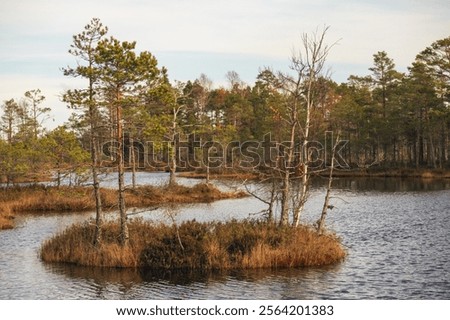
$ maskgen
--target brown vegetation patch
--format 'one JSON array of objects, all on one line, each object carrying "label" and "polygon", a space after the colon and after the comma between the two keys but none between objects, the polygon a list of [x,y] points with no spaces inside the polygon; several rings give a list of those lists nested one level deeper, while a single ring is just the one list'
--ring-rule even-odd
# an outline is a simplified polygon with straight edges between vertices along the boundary
[{"label": "brown vegetation patch", "polygon": [[[36,185],[38,186],[17,187],[4,189],[0,190],[0,208],[8,207],[11,213],[27,212],[83,211],[95,209],[95,205],[93,193],[93,189],[89,187],[48,187]],[[126,190],[125,195],[126,203],[128,207],[144,207],[156,205],[164,203],[176,203],[209,202],[221,199],[242,197],[246,195],[244,192],[233,193],[223,192],[211,185],[203,184],[199,184],[192,187],[178,185],[162,187],[144,186]],[[105,210],[114,210],[117,206],[117,190],[102,188],[101,193],[103,206]]]},{"label": "brown vegetation patch", "polygon": [[12,229],[14,226],[14,222],[13,224],[14,217],[11,212],[11,210],[9,206],[3,206],[1,207],[0,208],[0,230]]},{"label": "brown vegetation patch", "polygon": [[250,221],[219,223],[201,223],[193,221],[183,223],[179,226],[157,225],[141,220],[133,220],[129,223],[130,241],[128,246],[122,247],[118,243],[119,225],[109,221],[104,228],[104,239],[102,245],[96,248],[92,245],[94,234],[94,224],[87,223],[75,225],[44,243],[41,249],[41,258],[48,262],[63,262],[89,266],[116,267],[141,267],[162,270],[218,270],[264,268],[275,268],[330,265],[341,261],[346,254],[338,239],[332,235],[321,235],[310,228],[304,226],[296,228],[289,227],[280,228],[272,224]]},{"label": "brown vegetation patch", "polygon": [[210,202],[223,199],[236,198],[240,198],[248,195],[244,192],[224,192],[209,184],[201,183],[190,187],[176,184],[162,187],[147,186],[143,186],[128,190],[126,194],[126,201],[129,206],[146,206],[164,203],[189,203]]},{"label": "brown vegetation patch", "polygon": [[40,186],[15,187],[4,189],[0,191],[0,206],[9,206],[12,212],[16,213],[21,212],[34,212],[57,211],[81,211],[90,209],[93,207],[92,192],[90,188],[76,187],[60,187],[62,188]]},{"label": "brown vegetation patch", "polygon": [[[255,172],[234,172],[230,171],[228,172],[216,172],[210,173],[209,177],[210,179],[223,180],[255,180],[259,178],[259,174]],[[194,171],[182,172],[177,175],[180,177],[195,179],[206,179],[208,174],[203,170],[197,170],[199,171]]]}]

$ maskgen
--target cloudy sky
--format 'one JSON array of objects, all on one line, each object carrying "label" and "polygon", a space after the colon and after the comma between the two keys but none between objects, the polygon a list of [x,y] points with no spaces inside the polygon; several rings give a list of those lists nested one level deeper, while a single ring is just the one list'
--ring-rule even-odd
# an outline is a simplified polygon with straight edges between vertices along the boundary
[{"label": "cloudy sky", "polygon": [[217,86],[224,85],[226,72],[232,70],[237,72],[246,83],[253,84],[260,68],[268,66],[276,70],[287,70],[292,49],[298,48],[301,34],[311,32],[326,25],[331,27],[326,40],[330,44],[339,41],[328,58],[333,80],[344,83],[350,74],[367,75],[372,64],[372,54],[384,50],[394,60],[399,71],[405,71],[414,59],[415,55],[436,40],[450,36],[450,2],[446,0],[353,0],[349,1],[327,0],[122,0],[0,0],[0,102],[13,98],[20,99],[25,91],[39,88],[46,97],[46,104],[53,109],[54,123],[48,123],[48,127],[55,127],[67,119],[69,112],[58,98],[64,90],[76,86],[75,80],[62,76],[60,68],[77,63],[67,52],[74,34],[80,33],[93,16],[99,18],[109,29],[109,34],[123,41],[137,41],[137,50],[148,50],[156,56],[160,66],[167,66],[171,80],[193,80],[203,73],[212,79]]}]

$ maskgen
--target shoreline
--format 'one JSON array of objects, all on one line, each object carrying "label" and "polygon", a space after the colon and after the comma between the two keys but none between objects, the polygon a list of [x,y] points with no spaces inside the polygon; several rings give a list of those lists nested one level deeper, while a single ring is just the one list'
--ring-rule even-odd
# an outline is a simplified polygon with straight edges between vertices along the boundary
[{"label": "shoreline", "polygon": [[[333,172],[333,177],[340,178],[338,177],[359,178],[363,177],[374,178],[410,178],[433,179],[450,179],[450,170],[444,169],[422,169],[400,168],[384,169],[380,168],[348,169],[339,169],[335,168]],[[250,180],[254,180],[260,178],[260,173],[249,171],[226,171],[228,172],[214,173],[210,173],[210,179],[218,179],[231,180],[235,179]],[[187,171],[178,173],[178,177],[197,179],[206,179],[206,173],[199,171]],[[329,175],[329,170],[324,170],[314,173],[313,171],[312,174],[328,177]]]},{"label": "shoreline", "polygon": [[450,179],[450,170],[440,169],[411,169],[407,168],[387,169],[380,169],[372,168],[370,169],[355,169],[347,171],[335,169],[333,176],[336,177],[365,177],[388,178],[411,178],[434,179]]}]

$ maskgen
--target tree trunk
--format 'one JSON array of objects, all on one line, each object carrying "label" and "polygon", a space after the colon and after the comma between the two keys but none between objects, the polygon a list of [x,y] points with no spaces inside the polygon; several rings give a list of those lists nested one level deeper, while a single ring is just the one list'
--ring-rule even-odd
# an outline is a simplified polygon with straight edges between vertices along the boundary
[{"label": "tree trunk", "polygon": [[97,140],[96,136],[97,116],[95,107],[93,103],[93,81],[91,78],[89,81],[89,93],[90,97],[89,108],[89,114],[90,132],[89,137],[90,141],[91,161],[91,168],[93,184],[95,202],[96,214],[96,221],[94,237],[94,246],[99,246],[102,241],[103,213],[99,178],[98,177],[98,172],[97,168],[99,159],[98,158]]},{"label": "tree trunk", "polygon": [[[129,235],[127,223],[127,216],[125,202],[124,193],[125,189],[124,178],[124,170],[123,147],[123,134],[122,111],[121,107],[118,102],[116,109],[117,125],[117,158],[118,180],[118,206],[120,217],[120,242],[122,246],[127,246],[129,239]],[[121,100],[118,97],[117,101]]]},{"label": "tree trunk", "polygon": [[280,221],[280,225],[284,226],[288,225],[289,221],[289,202],[290,196],[289,198],[290,190],[290,174],[288,169],[286,167],[284,174],[281,191],[281,210]]},{"label": "tree trunk", "polygon": [[134,141],[131,137],[130,140],[130,144],[131,148],[130,149],[130,153],[132,168],[132,188],[135,189],[136,187],[136,161],[135,154]]},{"label": "tree trunk", "polygon": [[330,169],[328,183],[326,193],[322,210],[320,218],[318,222],[318,226],[317,227],[318,233],[322,234],[324,230],[326,216],[329,208],[330,208],[329,199],[330,201],[330,196],[332,188],[333,175],[335,158],[336,147],[340,141],[339,134],[338,134],[335,145],[333,147],[332,151],[332,155]]},{"label": "tree trunk", "polygon": [[177,130],[177,112],[174,108],[173,112],[172,133],[172,142],[173,148],[170,153],[170,161],[169,170],[170,174],[169,179],[169,185],[176,185],[176,178],[177,160],[178,136],[176,132]]},{"label": "tree trunk", "polygon": [[268,213],[268,221],[271,223],[275,222],[274,221],[274,215],[273,210],[274,212],[274,207],[276,199],[277,189],[277,182],[275,178],[273,177],[272,176],[271,189],[270,198],[269,202]]},{"label": "tree trunk", "polygon": [[57,173],[57,188],[60,188],[61,184],[61,170],[59,168],[59,163],[57,163],[57,168],[58,166]]},{"label": "tree trunk", "polygon": [[432,166],[434,170],[435,169],[437,168],[436,161],[435,149],[434,145],[434,141],[433,137],[431,133],[429,133],[429,143],[428,147],[429,161],[429,166]]},{"label": "tree trunk", "polygon": [[304,165],[304,170],[302,178],[302,186],[298,204],[294,210],[294,215],[293,224],[296,228],[299,224],[300,218],[301,213],[302,213],[307,200],[309,185],[309,177],[308,166],[306,162]]},{"label": "tree trunk", "polygon": [[296,228],[298,225],[300,220],[300,216],[304,208],[304,206],[307,200],[309,183],[309,169],[308,165],[309,159],[308,149],[309,139],[309,135],[311,124],[311,113],[313,105],[312,94],[312,86],[315,79],[315,73],[316,71],[313,63],[313,67],[309,74],[308,79],[308,84],[306,98],[306,116],[304,133],[302,149],[302,161],[303,167],[302,184],[301,193],[299,197],[299,202],[294,210],[293,224]]},{"label": "tree trunk", "polygon": [[[103,214],[100,188],[100,185],[98,177],[97,168],[97,161],[93,160],[91,169],[92,173],[93,181],[94,194],[96,207],[96,225],[94,237],[94,245],[98,246],[101,244],[102,238]],[[96,160],[96,155],[91,157]]]},{"label": "tree trunk", "polygon": [[287,159],[284,152],[283,153],[282,161],[284,161],[284,170],[283,175],[284,173],[281,192],[282,192],[281,197],[282,201],[281,204],[281,208],[280,225],[285,226],[289,224],[289,201],[290,197],[291,171],[291,166],[293,161],[295,144],[295,137],[297,122],[297,103],[294,103],[291,116],[291,126],[290,139],[288,148]]},{"label": "tree trunk", "polygon": [[171,150],[170,168],[169,177],[169,185],[171,185],[172,186],[177,184],[176,179],[176,167],[177,167],[175,151],[175,147],[174,146],[174,150]]}]

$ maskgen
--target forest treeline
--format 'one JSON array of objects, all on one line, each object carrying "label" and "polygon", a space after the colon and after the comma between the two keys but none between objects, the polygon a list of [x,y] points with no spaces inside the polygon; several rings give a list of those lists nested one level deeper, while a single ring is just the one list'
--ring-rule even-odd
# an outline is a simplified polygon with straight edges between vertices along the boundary
[{"label": "forest treeline", "polygon": [[[120,41],[107,35],[107,28],[95,22],[81,34],[74,37],[69,53],[74,56],[74,67],[63,67],[64,76],[84,79],[85,87],[64,92],[63,98],[72,114],[67,124],[50,131],[45,129],[45,122],[52,113],[39,89],[27,91],[21,99],[13,98],[1,103],[0,134],[0,175],[2,181],[11,184],[42,179],[44,173],[55,173],[59,183],[64,176],[75,172],[78,180],[92,163],[101,163],[100,167],[112,166],[120,155],[125,158],[126,167],[138,169],[149,156],[152,160],[145,169],[169,170],[218,167],[218,163],[230,168],[253,167],[248,160],[265,151],[260,144],[248,144],[244,152],[241,147],[247,142],[264,142],[268,139],[277,146],[283,146],[284,141],[294,141],[299,148],[303,147],[303,135],[291,129],[297,125],[299,131],[308,117],[308,143],[315,142],[307,156],[319,158],[325,150],[330,132],[347,142],[339,152],[339,157],[348,168],[450,168],[450,37],[436,41],[417,55],[406,73],[399,72],[389,54],[381,50],[373,55],[373,64],[365,76],[350,75],[346,83],[337,83],[322,73],[311,81],[300,81],[296,87],[295,78],[267,68],[261,69],[254,84],[245,84],[235,71],[225,74],[229,85],[217,88],[205,74],[186,82],[171,81],[168,70],[158,65],[156,57],[148,51],[137,52],[135,42]],[[292,59],[292,71],[295,75],[301,71]],[[233,153],[234,146],[240,147],[240,152]],[[226,152],[232,153],[229,157],[219,157]],[[126,153],[115,152],[122,148]]]}]

